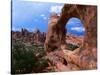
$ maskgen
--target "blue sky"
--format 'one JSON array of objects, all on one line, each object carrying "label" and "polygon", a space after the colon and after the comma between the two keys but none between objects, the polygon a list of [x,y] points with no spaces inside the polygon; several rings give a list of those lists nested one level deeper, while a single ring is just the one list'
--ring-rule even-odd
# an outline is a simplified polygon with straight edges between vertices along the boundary
[{"label": "blue sky", "polygon": [[[49,18],[51,13],[55,12],[56,13],[59,15],[61,12],[61,10],[64,4],[62,3],[55,3],[39,2],[25,1],[21,1],[13,0],[12,7],[12,30],[16,31],[20,31],[22,29],[20,28],[25,28],[30,31],[33,31],[37,28],[39,28],[41,32],[45,32],[47,31],[48,23]],[[73,18],[69,19],[69,20],[66,25],[67,29],[67,30],[69,33],[73,33],[74,31],[74,35],[76,31],[77,35],[79,33],[83,33],[85,29],[84,28],[81,22],[78,18]]]}]

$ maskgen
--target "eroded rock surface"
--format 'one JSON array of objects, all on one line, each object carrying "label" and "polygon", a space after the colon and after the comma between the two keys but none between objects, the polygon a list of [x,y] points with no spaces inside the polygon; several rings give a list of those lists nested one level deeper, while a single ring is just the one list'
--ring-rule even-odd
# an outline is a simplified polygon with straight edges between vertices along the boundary
[{"label": "eroded rock surface", "polygon": [[[66,30],[65,28],[66,24],[70,18],[74,17],[79,18],[82,22],[85,28],[86,33],[85,36],[83,43],[80,47],[78,51],[75,50],[74,52],[65,52],[63,56],[64,56],[64,60],[65,58],[67,62],[72,63],[73,63],[73,64],[78,66],[78,69],[96,69],[97,67],[97,63],[96,65],[97,61],[97,7],[95,6],[87,5],[83,6],[85,5],[77,5],[65,4],[63,8],[62,7],[62,12],[59,18],[57,15],[55,15],[51,16],[51,18],[48,24],[48,31],[46,37],[45,45],[45,49],[48,53],[49,55],[49,52],[53,52],[53,51],[61,49],[61,46],[65,44],[65,40],[67,40],[66,37]],[[61,65],[60,63],[59,65]],[[66,67],[68,67],[67,65]]]},{"label": "eroded rock surface", "polygon": [[23,29],[22,27],[21,31],[12,31],[12,39],[19,39],[23,41],[24,42],[37,43],[37,44],[44,43],[46,38],[46,33],[44,32],[40,32],[40,30],[38,28],[36,31],[32,32],[30,32],[26,29]]}]

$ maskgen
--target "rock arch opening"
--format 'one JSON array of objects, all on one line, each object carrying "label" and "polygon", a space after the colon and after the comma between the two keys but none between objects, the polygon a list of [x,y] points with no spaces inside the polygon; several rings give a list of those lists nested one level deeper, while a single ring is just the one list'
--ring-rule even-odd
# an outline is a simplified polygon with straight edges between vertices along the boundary
[{"label": "rock arch opening", "polygon": [[76,49],[77,48],[81,47],[83,43],[85,34],[86,34],[84,25],[83,24],[80,19],[75,17],[71,17],[66,24],[66,40],[65,38],[66,44],[67,49],[66,47],[67,50],[72,50],[72,51]]},{"label": "rock arch opening", "polygon": [[77,36],[84,36],[85,34],[85,28],[83,24],[79,18],[73,17],[71,18],[70,18],[66,24],[67,33]]}]

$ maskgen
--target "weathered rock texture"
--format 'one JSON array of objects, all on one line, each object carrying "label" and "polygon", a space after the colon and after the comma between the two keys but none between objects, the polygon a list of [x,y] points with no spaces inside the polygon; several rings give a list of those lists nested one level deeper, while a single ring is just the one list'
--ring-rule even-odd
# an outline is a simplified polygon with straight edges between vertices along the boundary
[{"label": "weathered rock texture", "polygon": [[[80,19],[83,24],[85,28],[86,33],[85,36],[83,46],[82,44],[78,51],[76,51],[77,53],[78,54],[74,55],[69,52],[68,53],[66,52],[65,58],[67,62],[72,62],[82,69],[94,69],[96,68],[97,54],[96,56],[97,48],[96,50],[97,46],[97,8],[96,6],[86,5],[79,5],[65,4],[63,8],[62,7],[62,12],[59,18],[57,15],[53,14],[50,19],[48,26],[48,31],[46,36],[45,47],[45,51],[46,49],[48,53],[47,54],[50,52],[60,49],[61,45],[64,45],[65,43],[66,34],[66,30],[65,28],[66,24],[70,18],[75,17]],[[67,58],[68,56],[68,59],[66,59]],[[91,65],[92,63],[92,67]],[[67,57],[66,56],[67,54]]]},{"label": "weathered rock texture", "polygon": [[46,34],[45,32],[40,32],[40,30],[38,28],[36,31],[32,32],[30,32],[26,29],[23,29],[22,27],[21,31],[12,31],[12,39],[19,39],[23,41],[24,42],[37,43],[37,44],[44,43],[45,42]]},{"label": "weathered rock texture", "polygon": [[[47,37],[46,37],[46,45],[48,45],[48,48],[46,50],[48,50],[48,48],[51,48],[51,50],[55,50],[52,48],[53,47],[55,46],[56,48],[60,47],[60,45],[64,43],[65,40],[65,36],[66,36],[66,31],[65,31],[66,29],[65,29],[65,26],[69,19],[73,17],[79,18],[82,22],[84,24],[86,30],[85,41],[84,41],[85,43],[84,43],[84,49],[86,46],[95,47],[98,45],[96,44],[98,42],[96,41],[97,35],[96,32],[97,32],[97,22],[96,22],[97,21],[97,11],[96,10],[98,10],[96,9],[96,6],[91,6],[89,5],[88,7],[87,5],[69,5],[69,4],[65,4],[62,10],[61,16],[59,17],[59,20],[58,17],[55,15],[51,17],[50,21],[49,21],[49,25],[48,25],[48,33],[47,33]],[[49,46],[49,44],[52,44]],[[56,44],[54,45],[54,43]],[[55,45],[57,45],[56,47]],[[88,39],[91,38],[91,39]],[[52,46],[52,47],[49,47]],[[59,46],[58,45],[59,45]]]},{"label": "weathered rock texture", "polygon": [[[58,41],[59,35],[58,30],[57,32],[58,29],[56,24],[57,24],[59,18],[60,17],[56,15],[58,14],[53,13],[53,15],[52,13],[49,21],[48,24],[48,31],[46,35],[45,46],[46,51],[49,52],[54,50],[58,48],[60,44]],[[58,35],[57,36],[57,34],[58,34]],[[51,46],[51,44],[52,44],[52,45]]]}]

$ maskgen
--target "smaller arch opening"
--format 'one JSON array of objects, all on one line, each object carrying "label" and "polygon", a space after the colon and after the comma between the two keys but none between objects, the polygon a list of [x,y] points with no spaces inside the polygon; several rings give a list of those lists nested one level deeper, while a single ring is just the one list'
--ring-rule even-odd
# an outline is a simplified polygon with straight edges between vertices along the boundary
[{"label": "smaller arch opening", "polygon": [[70,18],[66,24],[66,38],[65,42],[66,40],[67,50],[71,50],[72,51],[82,46],[84,41],[84,37],[86,33],[85,28],[83,24],[79,18],[74,17]]}]

